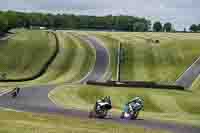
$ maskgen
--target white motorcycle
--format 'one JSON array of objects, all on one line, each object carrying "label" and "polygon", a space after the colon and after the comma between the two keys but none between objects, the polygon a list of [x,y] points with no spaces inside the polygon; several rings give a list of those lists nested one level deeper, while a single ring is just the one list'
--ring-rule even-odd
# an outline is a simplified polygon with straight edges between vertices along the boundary
[{"label": "white motorcycle", "polygon": [[109,110],[113,107],[112,106],[110,98],[105,98],[104,100],[100,102],[96,102],[95,107],[94,105],[93,111],[92,109],[89,113],[89,118],[106,118],[108,115]]}]

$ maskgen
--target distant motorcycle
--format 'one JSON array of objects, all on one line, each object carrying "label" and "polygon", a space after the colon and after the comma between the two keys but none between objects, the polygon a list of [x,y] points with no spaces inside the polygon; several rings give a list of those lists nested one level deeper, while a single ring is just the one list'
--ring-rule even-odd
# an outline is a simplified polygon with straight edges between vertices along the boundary
[{"label": "distant motorcycle", "polygon": [[142,100],[138,97],[136,97],[136,98],[132,100],[133,101],[127,103],[124,108],[123,112],[121,114],[120,118],[123,119],[127,119],[134,120],[138,118],[139,113],[143,108],[143,100]]},{"label": "distant motorcycle", "polygon": [[12,91],[11,96],[12,94],[12,98],[16,98],[19,93],[20,89],[21,88],[17,87]]},{"label": "distant motorcycle", "polygon": [[16,92],[12,92],[12,98],[16,98],[17,97],[17,93]]},{"label": "distant motorcycle", "polygon": [[110,97],[105,97],[105,98],[98,100],[94,106],[94,107],[89,113],[89,118],[106,118],[108,116],[108,112],[111,108],[112,110],[112,106]]}]

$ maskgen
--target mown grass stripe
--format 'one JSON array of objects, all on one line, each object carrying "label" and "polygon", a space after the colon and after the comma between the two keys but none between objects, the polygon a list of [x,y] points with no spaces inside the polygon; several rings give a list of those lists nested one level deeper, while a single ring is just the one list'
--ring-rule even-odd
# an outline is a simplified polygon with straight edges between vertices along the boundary
[{"label": "mown grass stripe", "polygon": [[84,65],[86,58],[86,51],[85,49],[79,41],[78,39],[73,36],[71,36],[72,39],[77,46],[77,47],[75,55],[73,63],[72,61],[72,66],[73,66],[70,70],[69,72],[70,76],[69,75],[68,80],[73,80],[77,81],[75,80],[80,80],[79,77],[80,72],[81,74],[81,69]]},{"label": "mown grass stripe", "polygon": [[[113,80],[117,80],[117,66],[118,68],[117,64],[118,60],[117,59],[118,55],[118,51],[120,43],[120,41],[115,39],[110,36],[101,34],[92,34],[94,35],[98,38],[102,40],[103,42],[104,40],[105,48],[106,46],[108,50],[110,55],[110,63],[109,70],[107,70],[111,72],[111,79]],[[108,77],[110,76],[108,73]]]},{"label": "mown grass stripe", "polygon": [[159,95],[154,93],[150,93],[149,95],[152,102],[164,112],[167,113],[171,112],[169,113],[184,113],[184,112],[179,106],[176,102],[176,99],[171,96],[163,95]]}]

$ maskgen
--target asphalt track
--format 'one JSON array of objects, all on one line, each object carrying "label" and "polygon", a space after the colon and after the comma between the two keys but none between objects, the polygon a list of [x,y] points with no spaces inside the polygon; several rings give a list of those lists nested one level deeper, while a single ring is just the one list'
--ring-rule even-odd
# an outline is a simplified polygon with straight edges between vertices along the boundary
[{"label": "asphalt track", "polygon": [[[48,97],[48,93],[56,87],[51,85],[47,86],[49,85],[45,86],[38,86],[25,88],[21,90],[19,94],[16,98],[12,98],[10,93],[8,93],[0,97],[0,106],[3,107],[16,110],[28,112],[43,113],[53,114],[57,114],[66,116],[70,116],[82,118],[88,118],[88,112],[80,111],[81,110],[64,109],[59,107],[52,102]],[[141,127],[153,129],[161,129],[169,131],[176,133],[198,133],[200,132],[200,128],[192,126],[187,125],[177,124],[167,122],[163,122],[156,120],[136,120],[132,121],[126,120],[121,120],[119,117],[113,116],[112,119],[104,120],[101,119],[101,121],[107,121],[118,122],[124,124],[132,124],[137,125]]]},{"label": "asphalt track", "polygon": [[100,44],[100,42],[95,38],[97,37],[91,36],[79,36],[79,38],[86,42],[88,44],[92,47],[94,47],[96,51],[96,60],[93,70],[84,78],[79,82],[83,83],[90,80],[95,81],[100,81],[104,74],[105,74],[109,64],[109,54],[105,47],[102,47],[104,46]]},{"label": "asphalt track", "polygon": [[183,86],[185,88],[189,88],[193,85],[192,84],[196,78],[200,75],[200,57],[184,72],[178,79],[177,78],[176,84],[179,85]]},{"label": "asphalt track", "polygon": [[[88,112],[80,111],[81,110],[64,109],[54,104],[48,97],[49,92],[53,90],[56,86],[54,85],[45,85],[43,86],[34,86],[21,89],[19,94],[16,98],[12,98],[10,93],[8,93],[0,97],[0,107],[2,107],[16,110],[21,111],[29,112],[42,113],[54,114],[58,114],[66,116],[71,116],[83,118],[88,118]],[[104,120],[100,120],[103,121],[109,121],[118,122],[124,124],[132,124],[140,126],[145,128],[158,129],[168,130],[168,131],[176,133],[198,133],[200,132],[200,128],[192,126],[180,124],[176,124],[167,122],[163,122],[156,120],[136,120],[132,121],[126,120],[121,120],[119,117],[113,116],[112,119]],[[98,80],[104,73],[107,66],[106,61],[102,61],[106,64],[100,67],[98,65],[99,63],[102,65],[99,61],[95,66],[93,70],[84,80],[88,80],[93,79]],[[98,42],[94,40],[95,39],[90,37],[85,39],[90,42],[94,47],[95,47],[98,52],[98,50],[100,51],[99,56],[97,55],[96,61],[103,60],[109,56],[102,56],[102,51],[104,51],[101,44],[98,44]],[[94,46],[96,45],[97,47]],[[95,70],[98,69],[100,70]]]}]

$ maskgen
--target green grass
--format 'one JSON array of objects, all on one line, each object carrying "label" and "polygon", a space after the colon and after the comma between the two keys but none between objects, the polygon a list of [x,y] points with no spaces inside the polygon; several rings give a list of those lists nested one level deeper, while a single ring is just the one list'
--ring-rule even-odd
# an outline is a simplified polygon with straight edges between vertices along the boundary
[{"label": "green grass", "polygon": [[[115,54],[117,40],[121,41],[123,54],[122,58],[121,79],[126,80],[139,80],[154,81],[168,83],[174,82],[200,55],[200,34],[186,34],[164,33],[136,33],[106,32],[78,32],[84,34],[94,35],[105,43],[105,47],[111,52],[111,63],[110,67],[116,71],[116,67],[113,62],[117,63],[115,59],[117,55]],[[137,88],[115,88],[109,87],[87,86],[79,86],[75,85],[58,87],[58,88],[50,93],[50,98],[56,103],[67,108],[76,108],[86,110],[91,109],[96,100],[101,97],[107,95],[111,95],[114,106],[113,113],[119,113],[119,112],[124,104],[129,99],[136,96],[141,96],[145,102],[145,110],[141,112],[141,117],[153,119],[166,120],[190,124],[199,125],[200,121],[200,100],[198,100],[200,89],[199,79],[197,79],[192,88],[191,92],[178,91],[172,90],[157,90]],[[155,43],[153,42],[158,39],[161,43]],[[112,76],[115,77],[116,73],[112,72]]]},{"label": "green grass", "polygon": [[[112,70],[112,78],[116,79],[116,53],[118,40],[120,40],[122,44],[122,49],[125,53],[123,57],[121,73],[121,78],[125,80],[140,80],[164,82],[174,82],[182,72],[188,68],[200,55],[200,34],[154,33],[122,33],[118,32],[114,33],[106,32],[87,32],[87,34],[91,34],[102,40],[105,44],[105,46],[110,52],[110,66],[108,71]],[[196,125],[200,126],[200,102],[199,98],[200,90],[200,79],[197,79],[192,87],[192,91],[188,92],[171,90],[157,90],[138,88],[116,88],[108,87],[72,85],[61,86],[51,92],[49,96],[55,103],[66,108],[73,108],[85,110],[91,109],[96,100],[101,97],[106,95],[110,95],[112,99],[114,107],[113,112],[117,114],[121,111],[124,104],[130,99],[136,96],[141,96],[145,102],[145,109],[141,113],[140,117],[147,119],[154,119],[174,121],[184,123]],[[69,32],[58,31],[57,34],[59,41],[60,50],[58,55],[48,69],[46,73],[31,83],[47,83],[51,82],[55,83],[62,82],[78,81],[86,75],[94,65],[95,55],[93,49],[86,45],[84,41],[73,35]],[[160,44],[152,43],[152,41],[157,39],[160,40]]]},{"label": "green grass", "polygon": [[122,76],[121,78],[125,80],[144,80],[149,81],[168,82],[172,82],[176,80],[196,59],[200,56],[200,47],[199,42],[200,44],[200,38],[194,39],[181,40],[181,38],[177,37],[174,41],[173,39],[165,40],[161,38],[157,38],[159,39],[161,43],[160,44],[156,44],[150,43],[147,41],[136,36],[132,35],[130,41],[123,43],[122,46],[124,50],[126,53],[124,61],[122,64]]},{"label": "green grass", "polygon": [[[99,37],[104,38],[104,41],[107,45],[109,51],[115,51],[115,48],[111,48],[110,46],[113,42],[105,41],[105,37],[113,40],[119,40],[122,45],[122,50],[124,54],[121,59],[122,59],[121,70],[121,80],[141,80],[163,82],[167,83],[173,82],[197,59],[200,55],[200,34],[168,33],[148,33],[120,32],[86,32],[89,34],[94,34]],[[161,43],[155,43],[155,40],[159,40]],[[113,69],[116,68],[112,65]],[[116,55],[115,56],[116,59]]]},{"label": "green grass", "polygon": [[36,80],[35,81],[36,83],[40,82],[41,83],[47,82],[48,83],[52,82],[53,83],[72,82],[78,81],[84,77],[90,70],[93,66],[95,59],[95,55],[92,48],[91,48],[81,40],[66,32],[59,31],[55,33],[58,35],[59,45],[59,52],[56,58],[53,62],[49,67],[46,73]]},{"label": "green grass", "polygon": [[0,89],[0,95],[8,92],[12,89],[11,88],[7,86],[3,87],[3,85]]},{"label": "green grass", "polygon": [[6,73],[6,78],[9,79],[16,79],[29,78],[37,74],[42,68],[52,55],[55,49],[55,39],[53,35],[44,31],[30,30],[17,30],[14,36],[13,36],[7,40],[1,41],[0,42],[0,61],[1,59],[0,66],[0,72],[2,73]]},{"label": "green grass", "polygon": [[17,112],[8,111],[0,110],[0,118],[1,116],[0,125],[0,132],[3,133],[37,133],[68,133],[102,133],[102,129],[104,133],[119,133],[123,132],[130,133],[163,133],[166,131],[148,129],[137,127],[134,125],[124,125],[112,122],[100,121],[86,119],[82,119],[70,117],[64,117],[62,116],[38,114]]},{"label": "green grass", "polygon": [[64,85],[66,86],[61,86],[51,92],[49,96],[52,100],[60,106],[67,108],[72,108],[86,110],[90,110],[94,104],[97,99],[107,95],[111,96],[113,104],[113,114],[119,114],[122,109],[124,104],[133,97],[138,96],[142,97],[144,100],[144,109],[140,116],[146,119],[151,119],[168,120],[177,122],[198,125],[199,127],[200,119],[200,104],[199,95],[193,92],[189,92],[170,90],[163,90],[155,89],[157,90],[138,88],[114,88],[110,87],[92,86]]},{"label": "green grass", "polygon": [[200,75],[194,82],[191,88],[195,93],[199,93],[200,95]]},{"label": "green grass", "polygon": [[[92,48],[87,44],[85,42],[74,36],[70,33],[59,31],[58,31],[54,34],[56,34],[59,42],[59,51],[56,57],[48,67],[46,72],[38,78],[32,81],[23,82],[17,83],[18,82],[12,83],[1,83],[2,86],[8,85],[12,87],[16,85],[23,86],[35,84],[52,83],[74,82],[81,80],[88,72],[90,72],[94,65],[95,59],[95,52],[93,48]],[[42,57],[33,58],[40,63],[41,63],[42,59],[43,59],[44,53],[40,53],[40,51],[33,51],[40,56]],[[30,63],[34,69],[36,69],[36,65],[31,63],[35,63],[32,59],[27,60],[29,59],[23,61],[27,64]],[[35,47],[32,41],[28,46],[26,55],[27,54],[31,53],[29,52],[32,47],[34,48]],[[32,35],[37,33],[41,36],[43,32],[35,31],[25,31]],[[51,39],[54,39],[47,45],[55,45],[55,40],[51,35]],[[47,51],[48,47],[44,44],[37,44],[39,45]],[[19,34],[26,34],[23,32],[19,31]],[[15,52],[20,54],[19,50]],[[18,44],[16,47],[20,49]],[[23,39],[21,36],[17,37]],[[22,73],[15,73],[19,75]],[[13,60],[10,60],[11,64]],[[4,58],[6,57],[1,57]]]}]

